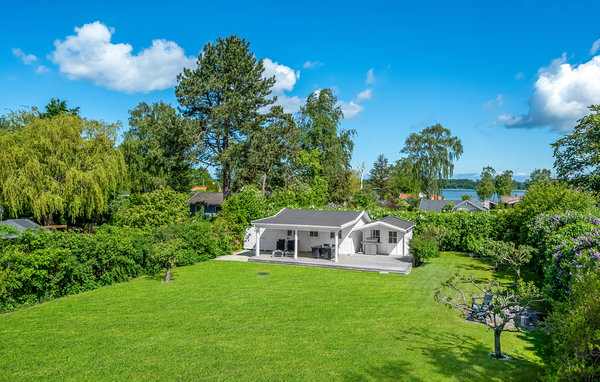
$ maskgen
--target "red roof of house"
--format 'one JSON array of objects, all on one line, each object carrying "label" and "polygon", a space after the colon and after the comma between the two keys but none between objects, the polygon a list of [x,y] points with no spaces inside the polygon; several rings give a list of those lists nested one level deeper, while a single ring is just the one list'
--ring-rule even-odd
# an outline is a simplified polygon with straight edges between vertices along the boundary
[{"label": "red roof of house", "polygon": [[205,186],[196,186],[198,187],[194,187],[189,190],[191,191],[206,191],[207,189],[207,187]]}]

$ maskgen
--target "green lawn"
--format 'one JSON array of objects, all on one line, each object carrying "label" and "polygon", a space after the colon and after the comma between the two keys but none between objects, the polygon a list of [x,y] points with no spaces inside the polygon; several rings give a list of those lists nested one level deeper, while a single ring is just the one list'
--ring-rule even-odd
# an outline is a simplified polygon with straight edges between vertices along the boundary
[{"label": "green lawn", "polygon": [[397,275],[222,261],[210,261],[176,269],[173,283],[163,284],[160,280],[147,277],[48,302],[0,316],[0,380],[29,380],[42,377],[57,380],[130,380],[135,379],[176,380],[397,380],[436,381],[466,380],[499,381],[536,380],[542,369],[531,340],[520,334],[506,333],[502,335],[504,352],[513,358],[509,361],[499,361],[486,357],[493,349],[493,334],[480,325],[468,323],[432,299],[434,286],[459,269],[485,279],[491,275],[487,263],[456,253],[446,253],[408,275]]}]

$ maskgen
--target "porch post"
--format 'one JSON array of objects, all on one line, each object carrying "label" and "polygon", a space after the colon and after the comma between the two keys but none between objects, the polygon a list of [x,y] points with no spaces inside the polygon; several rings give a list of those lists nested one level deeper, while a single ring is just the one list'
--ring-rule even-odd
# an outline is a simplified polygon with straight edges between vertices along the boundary
[{"label": "porch post", "polygon": [[298,257],[298,229],[294,230],[294,259],[297,259]]},{"label": "porch post", "polygon": [[260,229],[259,227],[255,227],[256,231],[256,242],[255,249],[256,251],[255,255],[258,256],[259,256],[260,252]]},{"label": "porch post", "polygon": [[335,252],[334,261],[337,262],[338,262],[338,255],[339,249],[338,240],[338,236],[339,232],[335,232]]}]

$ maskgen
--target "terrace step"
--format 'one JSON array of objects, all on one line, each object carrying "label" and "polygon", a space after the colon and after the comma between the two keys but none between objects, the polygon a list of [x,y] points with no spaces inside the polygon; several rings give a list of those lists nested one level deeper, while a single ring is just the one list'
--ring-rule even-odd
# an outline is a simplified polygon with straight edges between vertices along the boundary
[{"label": "terrace step", "polygon": [[306,262],[291,260],[265,259],[249,257],[247,261],[249,262],[269,264],[289,265],[311,267],[347,270],[384,273],[403,274],[409,274],[412,268],[412,264],[408,264],[406,268],[402,270],[386,268],[387,267],[365,267],[347,264],[331,263],[322,263]]}]

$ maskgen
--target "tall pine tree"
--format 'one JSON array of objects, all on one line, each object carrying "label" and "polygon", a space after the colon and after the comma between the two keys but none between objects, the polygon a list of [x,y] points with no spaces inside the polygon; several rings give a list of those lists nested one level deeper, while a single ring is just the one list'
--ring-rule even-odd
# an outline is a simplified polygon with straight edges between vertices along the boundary
[{"label": "tall pine tree", "polygon": [[259,112],[260,109],[274,102],[274,99],[267,99],[275,82],[274,77],[263,78],[264,69],[262,60],[257,60],[249,48],[249,43],[235,35],[224,38],[218,38],[215,44],[207,43],[197,61],[197,69],[185,69],[179,76],[175,92],[184,115],[197,121],[197,133],[201,155],[198,159],[209,165],[217,166],[222,177],[223,194],[226,199],[232,194],[231,179],[234,162],[232,147],[245,140],[248,134],[260,127],[262,117]]}]

